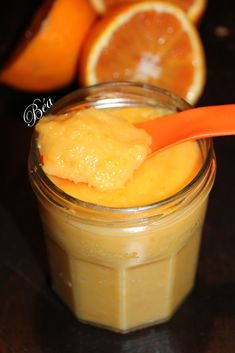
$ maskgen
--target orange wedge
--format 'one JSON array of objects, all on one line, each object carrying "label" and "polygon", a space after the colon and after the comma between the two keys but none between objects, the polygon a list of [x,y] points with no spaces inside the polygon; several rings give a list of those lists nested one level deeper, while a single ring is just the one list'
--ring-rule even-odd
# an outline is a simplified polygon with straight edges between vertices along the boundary
[{"label": "orange wedge", "polygon": [[30,26],[21,42],[9,61],[0,73],[0,80],[4,83],[19,89],[38,92],[48,90],[60,88],[70,83],[75,77],[79,52],[84,39],[96,15],[94,10],[87,0],[54,0],[44,4],[35,15]]},{"label": "orange wedge", "polygon": [[[174,4],[177,5],[183,9],[187,14],[190,19],[195,23],[197,23],[202,16],[205,10],[207,1],[205,0],[163,0],[164,2],[166,1]],[[90,0],[95,9],[98,13],[104,13],[111,8],[116,5],[128,2],[125,0]],[[137,2],[137,0],[127,0],[130,2]]]},{"label": "orange wedge", "polygon": [[100,82],[115,81],[137,81],[147,83],[161,87],[171,91],[185,99],[191,104],[195,104],[202,93],[205,81],[205,63],[203,47],[197,30],[185,13],[180,8],[166,2],[152,1],[144,1],[136,3],[131,3],[114,8],[105,15],[90,32],[82,53],[80,69],[80,80],[83,85],[92,85]]}]

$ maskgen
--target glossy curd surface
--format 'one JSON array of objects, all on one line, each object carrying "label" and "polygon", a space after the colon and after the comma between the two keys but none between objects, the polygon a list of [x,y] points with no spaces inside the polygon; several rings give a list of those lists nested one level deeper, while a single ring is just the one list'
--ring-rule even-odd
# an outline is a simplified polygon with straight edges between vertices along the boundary
[{"label": "glossy curd surface", "polygon": [[134,126],[140,119],[155,118],[159,112],[151,108],[139,108],[140,113],[134,108],[119,109],[113,112],[91,108],[86,110],[64,115],[47,117],[42,119],[36,127],[39,134],[39,142],[40,152],[43,157],[43,166],[44,170],[54,183],[67,193],[81,200],[111,207],[130,207],[150,204],[164,199],[178,192],[195,177],[202,163],[202,157],[198,143],[190,141],[173,147],[159,153],[151,154],[151,138],[145,131]]}]

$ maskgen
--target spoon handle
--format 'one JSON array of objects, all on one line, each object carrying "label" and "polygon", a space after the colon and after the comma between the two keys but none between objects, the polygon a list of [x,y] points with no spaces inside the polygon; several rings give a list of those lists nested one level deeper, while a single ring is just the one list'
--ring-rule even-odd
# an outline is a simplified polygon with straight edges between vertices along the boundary
[{"label": "spoon handle", "polygon": [[151,147],[153,152],[184,141],[218,136],[233,135],[235,134],[235,104],[229,104],[227,105],[211,106],[195,108],[187,110],[164,117],[165,118],[151,120],[136,124],[136,127],[144,129],[152,138],[152,145]]}]

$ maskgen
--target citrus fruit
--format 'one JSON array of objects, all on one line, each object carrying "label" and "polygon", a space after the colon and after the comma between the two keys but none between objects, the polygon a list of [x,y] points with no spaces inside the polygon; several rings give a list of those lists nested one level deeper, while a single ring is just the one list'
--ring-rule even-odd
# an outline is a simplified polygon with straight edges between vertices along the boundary
[{"label": "citrus fruit", "polygon": [[165,2],[153,1],[132,3],[114,8],[105,15],[90,32],[81,56],[80,73],[80,82],[85,85],[92,85],[100,82],[115,81],[138,81],[161,87],[171,91],[185,99],[191,104],[195,104],[202,92],[205,80],[205,65],[204,52],[200,37],[195,27],[182,10],[174,5]]},{"label": "citrus fruit", "polygon": [[[187,14],[192,21],[196,23],[201,17],[204,11],[206,6],[207,0],[163,0],[164,2],[166,1],[174,4],[177,5],[183,9]],[[98,13],[104,13],[112,7],[119,4],[128,2],[125,0],[90,0],[93,6]],[[139,0],[127,0],[130,2],[136,2]]]},{"label": "citrus fruit", "polygon": [[46,2],[37,12],[24,36],[13,54],[5,66],[0,73],[0,80],[4,83],[19,89],[31,91],[42,91],[60,88],[70,83],[74,78],[76,73],[77,61],[80,49],[85,36],[91,25],[96,15],[94,10],[87,0],[56,0],[54,1]]}]

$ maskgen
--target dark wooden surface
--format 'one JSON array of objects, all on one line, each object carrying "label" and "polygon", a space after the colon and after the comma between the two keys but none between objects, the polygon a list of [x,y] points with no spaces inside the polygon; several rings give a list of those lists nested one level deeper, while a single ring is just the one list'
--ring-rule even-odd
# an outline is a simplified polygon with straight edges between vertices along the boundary
[{"label": "dark wooden surface", "polygon": [[[0,353],[76,353],[207,353],[235,353],[235,347],[235,175],[235,138],[221,138],[214,141],[218,163],[218,171],[215,185],[211,194],[209,208],[205,226],[195,289],[170,322],[123,336],[78,323],[50,289],[47,260],[40,222],[35,199],[28,182],[26,167],[30,138],[32,131],[23,120],[23,111],[38,95],[25,94],[0,86],[1,171],[0,176],[1,195],[0,200],[1,239],[0,248]],[[203,96],[197,105],[235,103],[235,0],[209,0],[207,10],[200,27],[200,31],[206,51],[208,70],[207,84]],[[53,92],[43,96],[57,99],[66,92]]]}]

